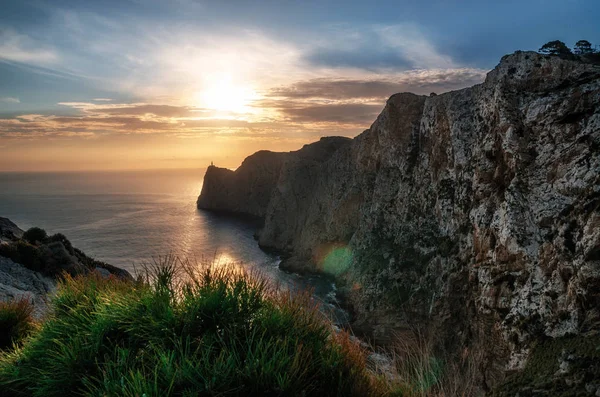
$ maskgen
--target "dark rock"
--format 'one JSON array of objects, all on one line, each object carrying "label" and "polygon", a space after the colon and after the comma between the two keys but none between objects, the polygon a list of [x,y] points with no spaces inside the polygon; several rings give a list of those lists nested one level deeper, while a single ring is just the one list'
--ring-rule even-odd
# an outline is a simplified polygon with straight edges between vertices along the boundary
[{"label": "dark rock", "polygon": [[15,224],[7,218],[0,217],[0,241],[13,241],[17,239],[22,237],[24,231],[22,230]]},{"label": "dark rock", "polygon": [[[490,389],[511,372],[523,371],[537,342],[600,330],[597,287],[600,283],[599,245],[600,239],[598,196],[600,192],[600,66],[526,51],[506,56],[479,86],[429,97],[404,93],[393,95],[371,127],[348,143],[344,143],[315,162],[292,155],[282,163],[269,199],[261,201],[253,212],[264,216],[264,226],[258,233],[259,244],[285,252],[292,258],[284,267],[319,271],[335,250],[345,249],[344,262],[351,256],[351,265],[336,273],[355,312],[355,323],[377,343],[392,343],[394,333],[410,325],[437,336],[440,350],[457,355],[463,351],[477,352],[480,383]],[[238,197],[248,197],[248,193],[236,191]]]}]

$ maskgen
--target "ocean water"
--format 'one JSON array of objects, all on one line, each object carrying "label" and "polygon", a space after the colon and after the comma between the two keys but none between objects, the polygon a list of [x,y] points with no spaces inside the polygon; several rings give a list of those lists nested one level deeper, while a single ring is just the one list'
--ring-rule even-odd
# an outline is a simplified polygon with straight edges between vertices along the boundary
[{"label": "ocean water", "polygon": [[131,171],[125,172],[11,173],[0,173],[0,216],[9,218],[24,230],[33,226],[39,226],[51,233],[64,233],[74,245],[96,259],[127,269],[132,273],[143,263],[165,255],[172,254],[192,260],[214,260],[220,263],[237,262],[249,270],[257,270],[273,282],[284,288],[314,290],[314,296],[335,312],[334,317],[340,322],[345,322],[345,313],[336,307],[335,286],[330,278],[322,276],[302,276],[282,271],[278,268],[279,258],[260,249],[253,237],[257,225],[250,221],[196,209],[196,200],[201,190],[204,169],[192,170]]}]

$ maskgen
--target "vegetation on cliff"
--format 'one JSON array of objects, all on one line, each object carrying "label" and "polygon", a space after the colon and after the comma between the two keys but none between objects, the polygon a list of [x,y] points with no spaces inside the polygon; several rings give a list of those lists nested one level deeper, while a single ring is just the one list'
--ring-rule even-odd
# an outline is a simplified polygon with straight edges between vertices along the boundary
[{"label": "vegetation on cliff", "polygon": [[82,251],[74,247],[64,234],[58,233],[48,236],[45,230],[38,227],[32,227],[23,233],[21,237],[13,235],[10,240],[0,244],[0,255],[22,265],[31,270],[39,272],[50,277],[58,277],[65,272],[73,276],[86,273],[98,268],[105,270],[120,277],[131,278],[127,271],[89,257]]},{"label": "vegetation on cliff", "polygon": [[33,317],[33,307],[30,301],[25,298],[6,302],[0,302],[0,350],[8,349],[16,343],[20,343],[35,328]]},{"label": "vegetation on cliff", "polygon": [[136,282],[102,277],[95,274],[74,277],[66,276],[52,302],[52,312],[36,331],[18,346],[0,356],[0,394],[4,396],[50,396],[77,395],[110,396],[286,395],[378,395],[384,393],[383,383],[367,371],[364,350],[344,332],[336,333],[310,301],[310,295],[291,296],[274,290],[263,281],[234,268],[218,268],[207,266],[198,271],[187,271],[184,277],[175,270],[181,266],[171,258]]},{"label": "vegetation on cliff", "polygon": [[573,53],[579,55],[586,55],[599,53],[592,45],[588,40],[580,40],[576,42],[573,51],[563,42],[559,40],[555,40],[546,43],[538,50],[540,53],[552,55],[572,55]]}]

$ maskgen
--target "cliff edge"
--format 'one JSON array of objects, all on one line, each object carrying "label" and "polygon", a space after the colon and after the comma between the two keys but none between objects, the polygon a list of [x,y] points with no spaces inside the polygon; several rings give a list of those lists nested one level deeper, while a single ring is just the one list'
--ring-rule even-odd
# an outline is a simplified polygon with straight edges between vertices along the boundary
[{"label": "cliff edge", "polygon": [[[325,161],[340,147],[351,142],[350,138],[338,137],[326,137],[315,143],[307,145],[297,151],[286,153],[280,153],[268,151],[260,151],[246,158],[238,169],[234,171],[212,165],[208,167],[204,177],[204,181],[201,193],[197,201],[198,208],[212,211],[242,214],[261,218],[265,217],[272,197],[280,186],[280,181],[284,175],[290,172],[290,168],[296,167],[305,171]],[[297,167],[298,162],[303,165]]]},{"label": "cliff edge", "polygon": [[259,244],[286,252],[290,258],[282,265],[292,269],[325,271],[336,275],[356,313],[354,327],[379,343],[392,343],[394,335],[416,327],[439,338],[438,348],[451,352],[478,352],[479,379],[484,390],[496,390],[497,395],[514,395],[514,390],[539,390],[541,395],[553,395],[568,386],[583,393],[600,393],[600,368],[596,350],[585,347],[599,345],[600,321],[600,65],[529,52],[518,52],[504,57],[481,85],[430,97],[405,93],[393,95],[371,128],[329,154],[327,159],[304,169],[301,163],[284,163],[263,213],[265,222],[258,234]]}]

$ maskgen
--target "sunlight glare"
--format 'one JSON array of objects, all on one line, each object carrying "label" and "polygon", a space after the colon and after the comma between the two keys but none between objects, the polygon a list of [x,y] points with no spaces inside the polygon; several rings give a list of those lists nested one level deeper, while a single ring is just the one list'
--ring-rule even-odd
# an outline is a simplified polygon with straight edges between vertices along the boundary
[{"label": "sunlight glare", "polygon": [[198,106],[214,110],[238,113],[247,113],[252,111],[249,106],[250,102],[257,99],[257,95],[255,91],[248,86],[234,82],[230,75],[222,75],[210,79],[205,89],[196,93],[196,99]]}]

